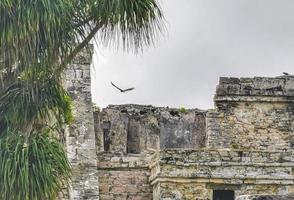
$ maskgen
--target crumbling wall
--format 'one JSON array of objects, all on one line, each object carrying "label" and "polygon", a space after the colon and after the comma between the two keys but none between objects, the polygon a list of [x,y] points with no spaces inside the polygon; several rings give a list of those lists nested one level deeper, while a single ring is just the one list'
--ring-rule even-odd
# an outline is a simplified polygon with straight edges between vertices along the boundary
[{"label": "crumbling wall", "polygon": [[290,195],[245,195],[237,197],[236,200],[293,200],[294,198],[294,194]]},{"label": "crumbling wall", "polygon": [[229,190],[234,191],[236,196],[247,194],[247,195],[256,194],[276,194],[285,195],[291,193],[294,183],[294,176],[293,172],[294,162],[294,158],[292,152],[276,152],[254,151],[226,150],[196,149],[186,150],[166,150],[159,152],[152,157],[151,165],[151,172],[150,181],[154,188],[154,200],[158,200],[167,199],[171,200],[184,199],[199,199],[212,200],[212,195],[214,190]]},{"label": "crumbling wall", "polygon": [[149,183],[148,176],[149,178],[149,171],[145,170],[140,170],[138,169],[134,170],[130,169],[129,171],[119,171],[99,170],[99,181],[100,185],[99,190],[101,200],[113,200],[117,199],[140,200],[149,200],[153,199],[152,194],[152,188]]},{"label": "crumbling wall", "polygon": [[104,109],[99,113],[95,113],[95,128],[98,147],[97,156],[98,154],[99,187],[100,199],[132,199],[149,200],[153,199],[153,190],[149,180],[150,176],[150,168],[151,158],[154,153],[166,148],[197,148],[202,147],[205,143],[205,112],[196,109],[192,110],[179,111],[179,109],[160,108],[151,106],[127,105],[111,106]]},{"label": "crumbling wall", "polygon": [[[150,106],[130,105],[111,106],[93,114],[90,78],[90,67],[92,51],[86,50],[76,57],[66,74],[65,84],[68,91],[73,100],[75,122],[68,128],[66,138],[66,147],[73,171],[73,176],[69,193],[65,192],[61,199],[95,199],[108,200],[112,199],[149,200],[176,200],[183,199],[212,200],[213,190],[227,190],[234,191],[236,196],[246,194],[280,194],[284,197],[274,196],[278,200],[284,200],[285,195],[294,192],[294,159],[293,155],[294,141],[294,76],[285,76],[273,78],[221,78],[215,97],[216,109],[207,112],[196,109],[182,109],[162,108]],[[250,200],[256,197],[245,196]]]},{"label": "crumbling wall", "polygon": [[212,190],[207,188],[206,184],[189,181],[184,181],[183,179],[176,182],[166,181],[162,181],[155,184],[155,188],[154,193],[153,200],[210,200],[212,195]]},{"label": "crumbling wall", "polygon": [[65,79],[65,86],[73,101],[73,111],[74,121],[68,128],[66,136],[66,148],[68,155],[68,157],[72,167],[72,177],[69,195],[69,199],[74,200],[79,200],[84,199],[95,200],[99,199],[98,188],[97,163],[95,139],[94,125],[91,90],[90,66],[92,59],[93,47],[90,46],[79,54],[68,68]]},{"label": "crumbling wall", "polygon": [[150,172],[149,167],[150,159],[150,155],[146,154],[130,155],[123,155],[119,153],[100,152],[97,156],[98,162],[97,162],[99,182],[99,192],[101,200],[125,199],[132,200],[152,200],[152,187],[149,182]]},{"label": "crumbling wall", "polygon": [[[129,153],[140,153],[146,151],[155,151],[160,149],[173,148],[199,148],[205,145],[206,130],[205,119],[205,111],[194,109],[182,111],[182,112],[178,109],[162,108],[150,106],[128,105],[123,105],[119,106],[110,106],[102,110],[102,112],[96,115],[96,126],[97,144],[100,144],[99,151],[103,151]],[[105,148],[106,142],[104,133],[109,132],[108,137],[109,149]]]},{"label": "crumbling wall", "polygon": [[161,149],[174,148],[199,148],[204,147],[205,141],[206,132],[205,127],[206,126],[205,121],[205,116],[206,112],[195,109],[184,111],[186,112],[181,112],[177,110],[167,110],[169,109],[161,111],[159,120],[160,124],[160,143]]},{"label": "crumbling wall", "polygon": [[208,139],[207,144],[208,147],[244,149],[277,150],[285,151],[293,149],[294,145],[294,77],[285,76],[284,77],[268,78],[221,78],[217,90],[215,98],[215,102],[217,109],[208,113],[207,122]]}]

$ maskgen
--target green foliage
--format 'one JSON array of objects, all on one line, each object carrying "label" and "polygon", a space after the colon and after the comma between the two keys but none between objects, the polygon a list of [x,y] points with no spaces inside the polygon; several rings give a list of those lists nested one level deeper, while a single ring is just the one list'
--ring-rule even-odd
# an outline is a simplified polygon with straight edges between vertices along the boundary
[{"label": "green foliage", "polygon": [[57,119],[62,115],[66,123],[69,123],[73,121],[73,118],[71,112],[71,99],[68,95],[66,91],[58,83],[53,80],[45,80],[40,83],[32,84],[28,87],[26,82],[18,82],[13,84],[4,91],[0,99],[0,121],[6,121],[10,126],[17,127],[21,127],[34,122],[34,120],[43,120],[50,119],[52,113]]},{"label": "green foliage", "polygon": [[53,199],[61,186],[69,180],[70,170],[66,156],[60,144],[53,138],[46,127],[54,125],[58,133],[62,132],[64,123],[70,123],[74,120],[71,111],[72,101],[62,86],[63,73],[67,66],[80,51],[94,38],[99,43],[118,46],[122,42],[124,49],[137,51],[147,45],[152,44],[155,38],[162,29],[163,16],[156,0],[23,0],[0,0],[0,133],[0,199],[15,200]]},{"label": "green foliage", "polygon": [[112,41],[116,46],[121,40],[124,46],[136,50],[152,43],[155,37],[162,26],[162,14],[160,9],[156,0],[86,0],[82,1],[68,0],[5,0],[0,2],[0,57],[5,60],[0,67],[0,69],[9,69],[7,72],[15,71],[12,73],[17,77],[22,70],[29,67],[33,64],[43,63],[50,64],[50,68],[55,68],[59,73],[53,75],[60,75],[60,72],[71,59],[96,35],[97,40],[111,45]]},{"label": "green foliage", "polygon": [[231,146],[232,149],[240,149],[240,146],[238,144],[234,143],[232,143]]},{"label": "green foliage", "polygon": [[61,96],[62,98],[60,107],[64,114],[64,119],[66,124],[71,124],[74,120],[74,118],[72,112],[72,100],[70,96],[69,97],[67,93],[60,93],[64,95]]},{"label": "green foliage", "polygon": [[51,134],[50,129],[44,129],[42,133],[32,133],[29,138],[14,130],[8,129],[5,135],[0,140],[0,189],[0,199],[11,200],[36,200],[45,199],[52,200],[56,198],[57,193],[60,189],[62,187],[67,185],[71,174],[70,167],[66,154],[61,144]]},{"label": "green foliage", "polygon": [[106,45],[122,43],[125,49],[132,49],[136,51],[152,43],[157,35],[162,29],[163,16],[156,0],[86,0],[82,1],[70,0],[5,0],[0,2],[0,116],[0,123],[7,121],[13,125],[21,126],[43,120],[53,113],[67,122],[72,120],[69,110],[70,104],[61,86],[63,72],[72,60],[93,38]]},{"label": "green foliage", "polygon": [[180,107],[179,110],[180,113],[186,113],[187,111],[188,110],[184,107]]},{"label": "green foliage", "polygon": [[97,113],[101,112],[101,108],[95,103],[93,103],[92,105],[93,107],[93,111],[95,112],[99,112]]},{"label": "green foliage", "polygon": [[116,46],[118,43],[119,37],[121,37],[123,44],[124,48],[129,49],[135,46],[135,50],[144,46],[152,43],[156,34],[158,30],[162,30],[162,13],[156,0],[98,0],[96,6],[91,7],[91,12],[96,21],[98,19],[98,23],[102,25],[101,32],[101,39],[110,45],[112,41]]}]

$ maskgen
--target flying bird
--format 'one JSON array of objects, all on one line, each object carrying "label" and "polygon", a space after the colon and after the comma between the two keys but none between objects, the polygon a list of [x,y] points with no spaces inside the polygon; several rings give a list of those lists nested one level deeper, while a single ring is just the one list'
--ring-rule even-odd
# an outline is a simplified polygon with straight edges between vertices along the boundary
[{"label": "flying bird", "polygon": [[285,76],[291,75],[289,73],[285,72],[283,72],[283,75],[287,75]]},{"label": "flying bird", "polygon": [[122,89],[117,86],[113,83],[111,82],[112,87],[113,86],[121,92],[123,93],[126,92],[136,89],[133,87],[125,89]]}]

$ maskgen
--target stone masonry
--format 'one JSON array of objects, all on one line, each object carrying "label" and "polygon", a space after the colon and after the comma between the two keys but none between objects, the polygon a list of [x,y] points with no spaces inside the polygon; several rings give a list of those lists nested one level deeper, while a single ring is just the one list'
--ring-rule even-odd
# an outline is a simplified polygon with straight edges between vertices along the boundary
[{"label": "stone masonry", "polygon": [[235,200],[292,200],[294,199],[294,195],[292,194],[290,195],[244,195],[240,196]]},{"label": "stone masonry", "polygon": [[135,105],[113,105],[93,113],[90,89],[90,70],[91,52],[86,51],[75,60],[68,72],[66,86],[73,99],[75,108],[75,122],[68,130],[66,145],[69,157],[73,167],[73,176],[69,199],[134,200],[248,200],[259,199],[286,200],[293,199],[294,187],[294,76],[285,76],[270,78],[265,77],[245,78],[220,78],[215,97],[215,108],[207,111],[196,109],[183,109]]},{"label": "stone masonry", "polygon": [[74,200],[81,200],[85,199],[92,200],[97,200],[99,197],[99,193],[97,169],[96,160],[97,160],[96,151],[94,126],[93,109],[92,105],[91,90],[90,63],[91,65],[93,51],[93,47],[90,46],[77,56],[69,67],[66,73],[65,87],[73,100],[74,112],[73,111],[74,119],[74,123],[70,126],[68,128],[66,136],[66,149],[68,153],[69,160],[72,166],[72,170],[73,174],[71,184],[69,191],[69,199]]},{"label": "stone masonry", "polygon": [[[179,200],[230,200],[216,197],[218,192],[229,191],[235,197],[243,195],[268,194],[286,195],[293,192],[294,179],[293,172],[294,162],[293,145],[294,115],[293,111],[294,101],[294,77],[283,76],[274,78],[221,78],[215,97],[216,109],[205,111],[195,109],[187,110],[134,105],[110,106],[95,114],[96,138],[100,184],[99,188],[101,199],[132,199]],[[134,188],[131,183],[136,183]],[[120,174],[124,178],[118,178]]]},{"label": "stone masonry", "polygon": [[99,147],[97,152],[98,158],[99,180],[100,188],[99,190],[101,199],[137,199],[148,200],[153,199],[153,190],[149,179],[151,172],[149,169],[152,155],[160,150],[160,148],[199,148],[204,146],[205,142],[205,112],[198,110],[188,110],[184,113],[179,112],[178,109],[157,108],[150,106],[128,105],[122,106],[110,106],[99,113],[95,114],[97,141]]},{"label": "stone masonry", "polygon": [[221,78],[215,97],[215,101],[217,109],[208,113],[208,135],[207,146],[211,147],[267,150],[280,150],[284,151],[293,149],[294,145],[294,78],[289,76],[283,76],[285,77],[269,78],[258,77],[254,78]]}]

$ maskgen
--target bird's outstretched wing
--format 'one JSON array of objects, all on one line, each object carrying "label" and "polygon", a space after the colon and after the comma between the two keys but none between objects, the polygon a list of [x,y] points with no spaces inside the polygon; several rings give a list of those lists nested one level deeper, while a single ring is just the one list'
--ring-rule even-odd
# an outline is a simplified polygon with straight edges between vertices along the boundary
[{"label": "bird's outstretched wing", "polygon": [[132,88],[124,89],[123,92],[125,92],[130,91],[135,89],[133,86]]},{"label": "bird's outstretched wing", "polygon": [[124,90],[123,90],[115,85],[115,84],[111,82],[112,87],[113,86],[121,92],[124,92]]},{"label": "bird's outstretched wing", "polygon": [[129,91],[136,89],[134,87],[125,89],[122,89],[117,86],[113,83],[111,82],[112,87],[113,86],[121,92],[123,93]]}]

